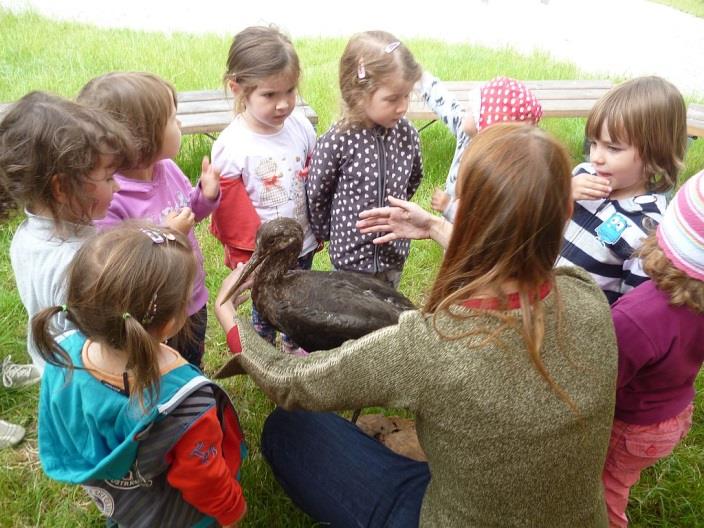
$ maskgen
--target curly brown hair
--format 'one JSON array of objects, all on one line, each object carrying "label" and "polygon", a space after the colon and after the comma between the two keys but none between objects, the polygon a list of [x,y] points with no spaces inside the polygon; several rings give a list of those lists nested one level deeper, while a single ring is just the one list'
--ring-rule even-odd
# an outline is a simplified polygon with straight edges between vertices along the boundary
[{"label": "curly brown hair", "polygon": [[674,266],[658,244],[656,233],[654,232],[648,236],[639,250],[638,254],[642,260],[643,267],[646,273],[656,285],[658,289],[668,294],[670,298],[670,304],[674,306],[685,306],[698,313],[704,313],[704,282],[691,277]]},{"label": "curly brown hair", "polygon": [[[26,207],[31,211],[45,208],[59,225],[65,220],[80,223],[90,223],[91,198],[84,190],[89,174],[102,163],[105,156],[109,158],[111,167],[117,169],[130,164],[134,155],[128,130],[105,113],[44,92],[35,91],[27,94],[12,106],[0,123],[0,219],[7,218],[20,207]],[[70,201],[70,212],[64,209],[65,205],[58,202],[54,190],[57,185]]]}]

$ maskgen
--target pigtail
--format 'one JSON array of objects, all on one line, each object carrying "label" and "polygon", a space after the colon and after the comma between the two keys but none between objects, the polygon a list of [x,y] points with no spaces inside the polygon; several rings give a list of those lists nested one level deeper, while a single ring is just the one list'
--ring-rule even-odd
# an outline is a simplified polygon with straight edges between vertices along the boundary
[{"label": "pigtail", "polygon": [[32,318],[31,322],[32,336],[35,347],[39,350],[41,357],[48,363],[71,371],[75,368],[69,355],[56,341],[51,326],[52,319],[61,312],[68,312],[67,306],[56,306],[44,309],[39,312]]},{"label": "pigtail", "polygon": [[130,398],[135,399],[140,405],[145,410],[153,406],[158,399],[160,384],[160,377],[158,356],[160,344],[144,327],[141,322],[132,317],[128,312],[122,315],[124,321],[125,333],[125,342],[123,350],[127,353],[128,360],[126,368],[132,371],[133,375],[132,386],[128,388]]}]

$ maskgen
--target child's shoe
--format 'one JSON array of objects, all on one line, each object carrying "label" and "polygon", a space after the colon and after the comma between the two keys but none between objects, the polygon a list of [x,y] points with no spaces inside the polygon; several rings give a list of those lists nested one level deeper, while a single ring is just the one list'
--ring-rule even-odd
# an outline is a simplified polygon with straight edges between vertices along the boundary
[{"label": "child's shoe", "polygon": [[12,424],[3,420],[0,420],[0,449],[4,449],[4,448],[17,445],[21,441],[25,434],[25,431],[23,427],[18,425]]},{"label": "child's shoe", "polygon": [[3,360],[1,369],[2,371],[2,383],[5,388],[20,388],[36,383],[40,380],[41,375],[37,368],[32,364],[16,364],[11,361],[11,357],[9,356]]}]

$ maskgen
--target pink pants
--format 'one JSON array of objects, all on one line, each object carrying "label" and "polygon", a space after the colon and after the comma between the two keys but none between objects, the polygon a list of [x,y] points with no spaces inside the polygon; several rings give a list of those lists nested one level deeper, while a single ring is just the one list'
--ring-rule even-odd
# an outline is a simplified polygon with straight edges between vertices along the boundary
[{"label": "pink pants", "polygon": [[630,489],[639,479],[642,470],[653,465],[659,460],[669,455],[680,441],[688,432],[692,423],[693,406],[691,403],[685,410],[673,418],[647,426],[630,424],[614,419],[609,448],[602,477],[610,527],[624,528],[628,526],[628,519],[625,515]]}]

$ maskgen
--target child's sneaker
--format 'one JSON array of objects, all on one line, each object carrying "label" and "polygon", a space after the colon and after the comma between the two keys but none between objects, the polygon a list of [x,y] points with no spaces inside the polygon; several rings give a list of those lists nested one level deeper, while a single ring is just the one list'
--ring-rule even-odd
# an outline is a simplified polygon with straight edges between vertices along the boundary
[{"label": "child's sneaker", "polygon": [[2,383],[5,388],[17,388],[24,387],[36,383],[40,380],[41,375],[37,368],[32,364],[16,364],[11,361],[11,357],[9,356],[2,361]]},{"label": "child's sneaker", "polygon": [[0,420],[0,449],[4,449],[4,448],[17,445],[21,441],[25,434],[25,431],[23,427],[18,425],[12,424],[3,420]]}]

